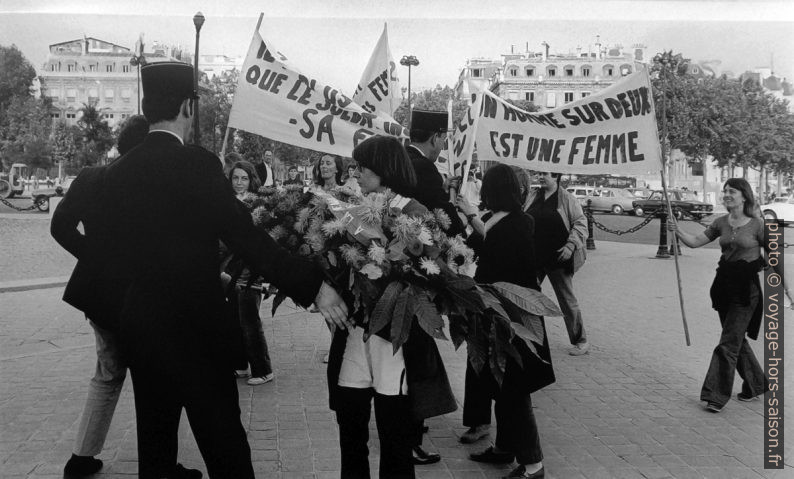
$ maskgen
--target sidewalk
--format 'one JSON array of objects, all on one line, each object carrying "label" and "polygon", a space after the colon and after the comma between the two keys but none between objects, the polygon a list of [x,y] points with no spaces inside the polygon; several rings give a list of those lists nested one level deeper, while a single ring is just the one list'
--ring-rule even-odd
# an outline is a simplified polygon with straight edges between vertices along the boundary
[{"label": "sidewalk", "polygon": [[[673,260],[653,260],[656,246],[599,242],[575,281],[592,352],[584,357],[567,356],[567,335],[561,318],[546,319],[557,383],[533,395],[548,478],[781,478],[794,476],[794,428],[788,426],[787,470],[765,472],[762,465],[763,408],[760,401],[745,403],[732,400],[720,414],[705,413],[698,399],[701,382],[719,335],[719,321],[708,300],[708,290],[719,253],[715,250],[685,250],[680,262],[692,346],[685,345],[677,294]],[[80,314],[60,301],[62,287],[0,294],[0,478],[58,478],[69,455],[88,381],[94,367],[93,336]],[[335,420],[328,408],[325,367],[321,362],[331,338],[320,316],[282,306],[278,316],[270,319],[268,302],[263,307],[265,329],[276,374],[275,382],[253,388],[239,381],[242,418],[248,431],[258,478],[339,477],[338,435]],[[501,477],[508,469],[471,462],[467,453],[487,447],[488,439],[467,447],[456,442],[463,431],[461,411],[430,420],[424,448],[442,453],[440,464],[417,468],[418,478]],[[127,381],[101,458],[106,465],[97,478],[128,478],[136,475],[136,443],[132,389]],[[438,342],[455,393],[462,406],[466,346],[455,352],[450,342]],[[206,472],[187,422],[183,417],[180,442],[180,462]],[[378,445],[373,423],[370,443],[372,468],[377,469]],[[794,273],[794,260],[787,254],[788,278]],[[760,359],[763,343],[751,342]],[[791,346],[794,335],[790,331],[785,336]],[[546,282],[544,292],[554,297]],[[787,309],[786,320],[794,317]]]}]

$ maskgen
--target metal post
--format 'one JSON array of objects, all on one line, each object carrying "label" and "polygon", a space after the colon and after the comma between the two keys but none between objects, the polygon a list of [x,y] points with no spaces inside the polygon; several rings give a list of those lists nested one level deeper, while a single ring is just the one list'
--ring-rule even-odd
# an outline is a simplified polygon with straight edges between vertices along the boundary
[{"label": "metal post", "polygon": [[400,60],[400,64],[408,67],[408,105],[409,109],[408,122],[408,126],[409,132],[411,127],[412,106],[411,77],[411,66],[419,66],[419,61],[415,56],[411,55],[406,55]]},{"label": "metal post", "polygon": [[658,249],[656,254],[656,258],[660,258],[665,259],[670,258],[670,253],[668,249],[667,232],[667,224],[668,216],[666,211],[662,210],[656,214],[660,217],[660,223],[659,244]]},{"label": "metal post", "polygon": [[140,72],[140,61],[137,61],[137,114],[140,115],[141,113],[141,95]]},{"label": "metal post", "polygon": [[[193,17],[193,21],[196,32],[195,48],[194,69],[194,92],[198,94],[199,62],[199,50],[200,30],[205,20],[205,18],[201,12],[197,12]],[[193,132],[194,143],[200,146],[199,111],[199,104],[198,100],[194,100]]]},{"label": "metal post", "polygon": [[585,207],[585,211],[587,219],[588,229],[588,236],[586,240],[586,250],[595,250],[596,248],[594,241],[593,228],[593,223],[591,205],[592,200],[588,199]]}]

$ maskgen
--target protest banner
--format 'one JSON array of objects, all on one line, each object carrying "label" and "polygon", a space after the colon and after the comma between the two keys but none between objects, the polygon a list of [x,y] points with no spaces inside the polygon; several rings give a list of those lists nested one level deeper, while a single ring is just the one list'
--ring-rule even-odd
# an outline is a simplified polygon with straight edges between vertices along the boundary
[{"label": "protest banner", "polygon": [[387,25],[384,23],[384,28],[371,57],[353,96],[353,101],[370,113],[383,113],[392,117],[402,101],[400,83],[397,74],[396,66],[391,53],[388,40]]},{"label": "protest banner", "polygon": [[315,78],[301,73],[289,65],[285,57],[277,52],[272,43],[264,41],[257,28],[250,44],[238,83],[231,110],[228,124],[230,128],[237,128],[281,142],[322,152],[344,156],[350,156],[354,147],[365,139],[375,135],[391,135],[408,142],[407,130],[389,116],[366,111],[339,90],[323,84]]},{"label": "protest banner", "polygon": [[[647,70],[643,69],[590,96],[566,104],[559,108],[533,113],[526,112],[513,106],[489,91],[484,91],[480,96],[482,103],[478,106],[473,105],[468,116],[468,124],[474,132],[479,160],[491,160],[531,170],[557,172],[567,174],[641,174],[662,170],[662,165],[655,114]],[[459,145],[452,148],[463,151],[469,138],[465,131]]]}]

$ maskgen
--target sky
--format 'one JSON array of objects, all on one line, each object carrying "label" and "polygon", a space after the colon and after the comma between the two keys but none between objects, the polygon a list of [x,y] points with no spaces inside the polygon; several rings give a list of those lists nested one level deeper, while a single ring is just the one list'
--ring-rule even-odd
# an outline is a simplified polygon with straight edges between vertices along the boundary
[{"label": "sky", "polygon": [[[454,85],[468,58],[482,57],[498,59],[514,45],[517,51],[540,51],[544,40],[551,45],[551,53],[565,53],[594,43],[597,34],[604,45],[644,43],[650,55],[669,49],[697,61],[720,60],[719,68],[736,74],[773,64],[776,75],[794,79],[794,1],[687,1],[509,0],[505,1],[443,0],[272,0],[268,1],[236,0],[138,0],[127,2],[100,0],[0,0],[0,45],[16,44],[37,69],[45,62],[50,44],[90,36],[131,48],[141,32],[148,46],[156,40],[169,44],[182,44],[193,52],[195,35],[191,17],[200,10],[207,19],[201,31],[200,53],[245,56],[260,13],[265,13],[260,33],[298,69],[350,94],[356,86],[386,22],[392,54],[397,61],[404,55],[415,55],[421,63],[412,69],[413,89],[438,85]],[[405,87],[407,73],[399,74]]]}]

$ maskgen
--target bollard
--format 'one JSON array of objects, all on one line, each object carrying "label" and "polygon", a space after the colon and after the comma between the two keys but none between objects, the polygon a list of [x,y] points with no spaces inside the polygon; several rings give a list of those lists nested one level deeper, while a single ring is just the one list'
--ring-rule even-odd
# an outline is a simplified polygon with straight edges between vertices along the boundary
[{"label": "bollard", "polygon": [[677,235],[673,234],[671,239],[670,237],[669,251],[671,255],[676,254],[681,257],[682,252],[680,244],[680,241]]},{"label": "bollard", "polygon": [[587,218],[588,232],[588,236],[586,240],[586,250],[595,250],[596,248],[594,241],[593,232],[593,223],[591,205],[591,198],[586,201],[585,212]]},{"label": "bollard", "polygon": [[661,221],[660,223],[659,244],[658,249],[656,254],[656,258],[661,258],[665,259],[670,258],[670,253],[668,249],[667,232],[667,220],[668,216],[666,211],[661,211],[657,213]]}]

